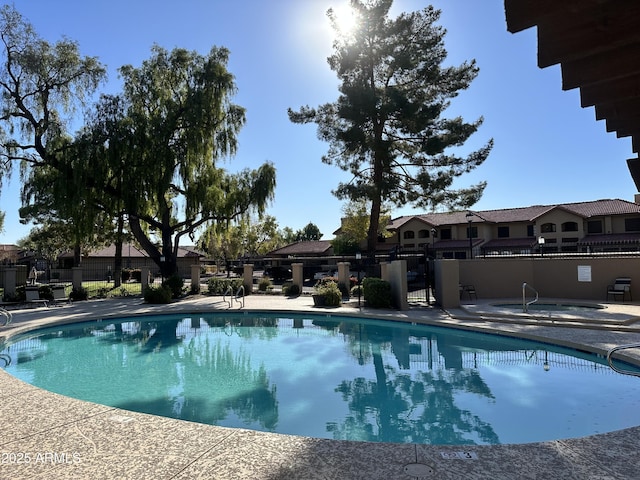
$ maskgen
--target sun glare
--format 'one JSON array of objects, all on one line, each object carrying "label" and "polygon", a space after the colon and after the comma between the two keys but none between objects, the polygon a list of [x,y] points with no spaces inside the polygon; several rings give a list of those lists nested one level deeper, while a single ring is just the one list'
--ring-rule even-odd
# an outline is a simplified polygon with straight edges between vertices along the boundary
[{"label": "sun glare", "polygon": [[347,36],[353,33],[357,25],[357,21],[355,13],[351,7],[346,3],[333,7],[332,7],[334,19],[341,35]]}]

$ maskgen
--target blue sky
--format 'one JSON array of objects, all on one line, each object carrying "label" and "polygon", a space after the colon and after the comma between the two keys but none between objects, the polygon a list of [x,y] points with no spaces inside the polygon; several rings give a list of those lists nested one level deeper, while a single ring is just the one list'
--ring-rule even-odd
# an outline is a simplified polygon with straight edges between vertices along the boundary
[{"label": "blue sky", "polygon": [[[300,229],[310,222],[317,224],[327,240],[338,226],[343,203],[330,194],[340,181],[349,178],[337,168],[323,164],[320,159],[328,146],[317,139],[315,125],[298,125],[288,122],[287,107],[316,106],[336,99],[338,82],[325,59],[331,52],[333,34],[325,14],[328,8],[347,4],[347,0],[183,0],[179,2],[163,0],[94,1],[78,0],[16,0],[14,6],[33,24],[39,35],[52,42],[65,36],[78,42],[83,55],[96,56],[108,67],[109,79],[100,92],[119,93],[121,85],[116,68],[126,64],[138,66],[149,57],[154,42],[168,49],[179,47],[206,53],[213,45],[226,47],[231,51],[229,70],[235,75],[238,89],[235,101],[247,109],[247,123],[241,134],[238,154],[223,165],[231,171],[256,167],[268,160],[277,167],[277,197],[267,212],[276,217],[280,226]],[[535,28],[515,34],[507,33],[503,0],[395,0],[392,13],[422,9],[430,3],[443,11],[440,24],[447,29],[445,44],[449,54],[446,64],[456,64],[475,58],[481,71],[476,80],[452,102],[448,116],[462,115],[468,122],[484,116],[484,124],[461,150],[470,151],[493,137],[496,146],[484,164],[455,183],[459,188],[484,180],[488,182],[483,198],[472,208],[480,210],[614,198],[632,200],[636,190],[624,160],[633,157],[630,138],[619,139],[606,131],[604,122],[596,122],[593,108],[581,109],[578,90],[562,92],[560,66],[538,69]],[[28,234],[30,227],[18,224],[18,178],[16,174],[2,190],[0,209],[6,212],[5,230],[0,236],[0,243],[13,243]],[[392,216],[420,213],[407,206],[393,210]]]}]

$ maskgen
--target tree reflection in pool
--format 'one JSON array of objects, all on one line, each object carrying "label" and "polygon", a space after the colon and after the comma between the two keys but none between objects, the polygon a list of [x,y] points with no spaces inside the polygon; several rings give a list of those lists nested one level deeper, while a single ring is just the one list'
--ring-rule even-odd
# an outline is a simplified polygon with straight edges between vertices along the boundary
[{"label": "tree reflection in pool", "polygon": [[32,332],[0,347],[9,373],[36,386],[68,396],[125,409],[210,424],[324,438],[385,442],[462,445],[530,442],[582,436],[640,424],[640,380],[616,374],[598,357],[524,340],[444,328],[334,316],[200,313],[176,316],[148,316],[71,325]]}]

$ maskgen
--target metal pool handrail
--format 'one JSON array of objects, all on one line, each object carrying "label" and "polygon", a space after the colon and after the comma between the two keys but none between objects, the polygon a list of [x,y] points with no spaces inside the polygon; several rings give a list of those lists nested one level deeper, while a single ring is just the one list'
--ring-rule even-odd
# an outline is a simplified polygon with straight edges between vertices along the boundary
[{"label": "metal pool handrail", "polygon": [[10,312],[5,309],[0,307],[0,326],[7,326],[12,320],[12,316],[11,312]]},{"label": "metal pool handrail", "polygon": [[[528,306],[538,301],[539,297],[537,290],[536,290],[525,282],[524,282],[522,286],[522,303],[523,311],[524,313],[528,313]],[[526,300],[526,289],[528,288],[535,293],[535,299],[528,302]]]},{"label": "metal pool handrail", "polygon": [[[229,310],[232,306],[233,302],[233,287],[230,285],[229,285],[223,294],[223,302],[228,302],[229,306]],[[230,300],[227,300],[226,298],[227,294],[229,294],[231,295]]]},{"label": "metal pool handrail", "polygon": [[241,300],[241,307],[244,308],[245,290],[245,289],[244,285],[241,285],[238,289],[236,293],[236,301],[239,301],[237,300],[240,296]]},{"label": "metal pool handrail", "polygon": [[640,348],[640,343],[636,343],[634,344],[620,345],[609,350],[606,355],[607,361],[611,369],[612,369],[618,373],[628,375],[636,376],[640,377],[640,372],[636,372],[629,370],[621,369],[615,366],[613,363],[612,355],[616,352],[620,350],[634,348]]},{"label": "metal pool handrail", "polygon": [[[241,308],[245,307],[244,306],[245,292],[245,288],[242,284],[237,290],[234,297],[233,287],[230,284],[225,291],[223,295],[223,301],[229,304],[229,308],[230,310],[233,306],[234,299],[235,300],[241,303]],[[228,301],[226,298],[227,295],[230,295],[230,299]]]}]

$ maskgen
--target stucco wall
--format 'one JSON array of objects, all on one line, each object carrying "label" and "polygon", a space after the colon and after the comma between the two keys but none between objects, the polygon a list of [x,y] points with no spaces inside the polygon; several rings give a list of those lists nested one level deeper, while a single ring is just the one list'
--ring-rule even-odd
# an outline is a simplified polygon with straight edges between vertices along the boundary
[{"label": "stucco wall", "polygon": [[20,265],[9,267],[2,265],[0,267],[0,287],[4,288],[5,270],[7,268],[11,268],[16,269],[16,285],[25,285],[27,281],[27,267],[23,265]]},{"label": "stucco wall", "polygon": [[[479,298],[516,298],[522,296],[522,284],[526,282],[536,289],[542,297],[580,299],[598,301],[605,301],[607,286],[615,281],[615,277],[632,277],[632,297],[640,302],[640,258],[609,257],[604,258],[563,259],[543,258],[528,259],[512,258],[465,260],[459,262],[459,281],[463,284],[474,284]],[[591,281],[578,281],[578,267],[590,267],[582,270],[583,274],[590,269]]]}]

